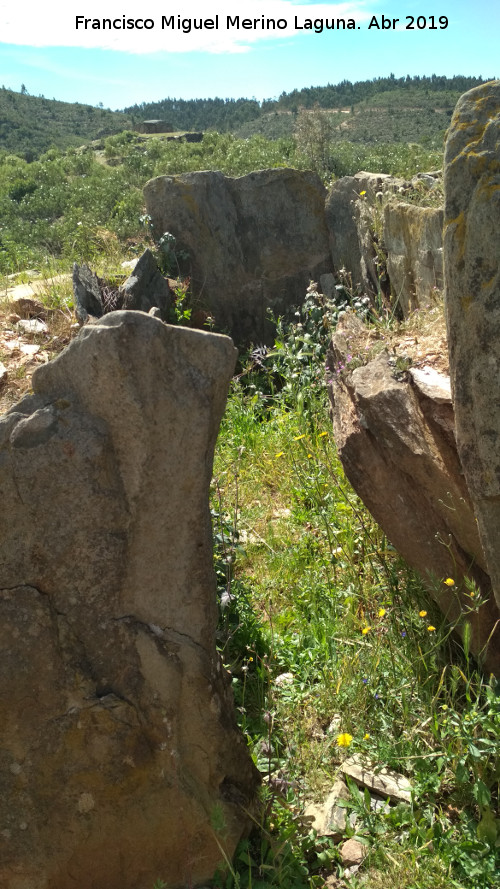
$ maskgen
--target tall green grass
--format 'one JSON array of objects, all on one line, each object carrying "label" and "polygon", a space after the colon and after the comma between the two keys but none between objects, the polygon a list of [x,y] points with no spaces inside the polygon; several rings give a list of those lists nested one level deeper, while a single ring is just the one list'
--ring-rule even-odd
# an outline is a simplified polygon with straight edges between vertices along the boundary
[{"label": "tall green grass", "polygon": [[[487,889],[498,885],[500,823],[498,809],[500,704],[496,682],[481,675],[454,639],[418,578],[398,556],[345,480],[333,441],[322,374],[325,344],[322,335],[304,342],[305,330],[311,332],[309,303],[306,318],[281,330],[276,347],[259,365],[247,360],[233,386],[219,438],[215,464],[213,505],[220,598],[220,647],[225,664],[231,670],[239,720],[260,770],[265,774],[265,814],[226,880],[232,885],[320,886],[325,873],[342,874],[338,851],[329,840],[317,838],[300,818],[306,800],[324,797],[344,757],[354,751],[364,754],[377,766],[387,765],[408,775],[414,787],[412,804],[399,804],[388,814],[374,815],[360,797],[351,804],[358,814],[356,833],[368,845],[369,855],[363,870],[350,885],[364,886],[362,873],[368,874],[366,885],[381,886],[389,871],[397,887]],[[297,339],[303,354],[297,359]]]}]

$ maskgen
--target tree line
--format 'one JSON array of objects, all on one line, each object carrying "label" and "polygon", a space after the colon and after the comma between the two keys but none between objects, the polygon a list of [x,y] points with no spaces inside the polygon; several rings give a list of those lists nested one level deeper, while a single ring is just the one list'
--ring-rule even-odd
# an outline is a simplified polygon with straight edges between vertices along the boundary
[{"label": "tree line", "polygon": [[411,91],[413,99],[417,90],[425,100],[427,93],[449,93],[449,102],[453,106],[461,94],[487,81],[477,77],[454,76],[450,78],[436,75],[396,77],[392,74],[388,77],[381,77],[353,83],[346,79],[336,85],[316,86],[282,93],[277,99],[270,99],[259,102],[254,98],[224,99],[220,98],[183,100],[169,97],[157,102],[144,102],[124,109],[125,113],[137,119],[164,119],[176,130],[200,130],[215,129],[221,132],[236,130],[244,124],[272,112],[286,111],[296,113],[301,107],[308,108],[338,109],[350,107],[385,92]]}]

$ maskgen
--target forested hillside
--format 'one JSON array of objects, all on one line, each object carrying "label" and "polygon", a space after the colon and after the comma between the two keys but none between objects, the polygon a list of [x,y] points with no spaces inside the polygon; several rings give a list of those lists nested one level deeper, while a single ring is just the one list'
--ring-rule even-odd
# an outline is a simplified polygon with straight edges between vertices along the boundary
[{"label": "forested hillside", "polygon": [[[353,83],[346,80],[336,85],[310,87],[281,94],[278,99],[268,99],[260,103],[253,99],[198,99],[186,100],[170,98],[151,103],[143,103],[126,108],[124,112],[141,119],[159,118],[164,119],[175,129],[211,129],[235,131],[243,125],[275,112],[297,112],[301,107],[312,108],[317,105],[324,109],[348,109],[361,103],[377,106],[379,94],[388,94],[396,108],[402,109],[408,106],[423,108],[444,107],[452,109],[462,93],[484,82],[481,78],[457,76],[452,78],[435,76],[423,77],[419,76],[396,78],[392,75],[387,78],[381,78]],[[382,105],[387,105],[389,100],[383,99]]]},{"label": "forested hillside", "polygon": [[332,138],[357,142],[419,142],[431,147],[441,147],[443,134],[449,123],[453,108],[462,93],[484,82],[481,78],[456,76],[451,78],[433,76],[427,77],[380,78],[354,83],[343,80],[340,84],[305,88],[282,94],[279,98],[259,102],[254,98],[224,99],[185,99],[166,98],[157,102],[145,102],[118,111],[30,95],[26,91],[16,92],[4,87],[0,88],[0,149],[33,160],[52,147],[63,149],[134,128],[145,119],[162,119],[173,130],[231,132],[244,139],[258,133],[270,139],[293,135],[296,116],[300,110],[319,108],[332,113]]},{"label": "forested hillside", "polygon": [[66,148],[72,146],[78,146],[85,142],[121,131],[132,126],[132,119],[122,112],[114,112],[104,108],[76,103],[62,102],[40,96],[31,96],[26,91],[17,92],[1,87],[0,92],[0,149],[23,156],[28,160],[33,160],[51,147]]}]

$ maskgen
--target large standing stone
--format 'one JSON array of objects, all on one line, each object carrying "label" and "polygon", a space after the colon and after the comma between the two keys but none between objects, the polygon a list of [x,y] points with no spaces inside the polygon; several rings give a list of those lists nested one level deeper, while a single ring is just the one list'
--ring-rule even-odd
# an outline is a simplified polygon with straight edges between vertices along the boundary
[{"label": "large standing stone", "polygon": [[500,239],[500,80],[476,88],[462,96],[457,105],[451,123],[446,144],[444,173],[445,199],[444,237],[445,293],[452,388],[456,420],[458,450],[478,519],[479,530],[497,602],[500,607]]},{"label": "large standing stone", "polygon": [[[445,615],[452,623],[469,621],[471,629],[471,649],[486,668],[500,675],[500,612],[494,601],[472,507],[456,450],[453,411],[448,379],[436,373],[412,370],[406,379],[399,379],[386,351],[367,364],[348,373],[347,355],[353,351],[348,328],[335,334],[328,360],[335,440],[344,469],[353,487],[398,551],[426,580],[430,591]],[[472,577],[488,601],[475,613],[470,596],[460,586],[465,577]],[[457,585],[451,589],[442,582],[450,576]]]},{"label": "large standing stone", "polygon": [[144,190],[146,205],[158,237],[167,231],[175,236],[177,250],[190,255],[185,271],[190,273],[193,297],[214,315],[218,329],[227,329],[237,342],[273,342],[274,327],[268,316],[268,309],[276,316],[286,314],[303,303],[306,290],[311,280],[318,280],[321,274],[332,271],[324,211],[325,190],[317,174],[287,169],[273,169],[255,172],[234,180],[218,172],[200,172],[156,178],[147,183]]},{"label": "large standing stone", "polygon": [[208,494],[215,441],[236,354],[229,338],[170,326],[139,312],[115,312],[89,327],[53,362],[34,372],[33,393],[0,420],[0,727],[0,886],[15,889],[148,889],[160,878],[172,887],[195,886],[211,876],[224,854],[230,856],[246,825],[257,782],[245,742],[236,729],[228,685],[215,651],[216,610]]}]

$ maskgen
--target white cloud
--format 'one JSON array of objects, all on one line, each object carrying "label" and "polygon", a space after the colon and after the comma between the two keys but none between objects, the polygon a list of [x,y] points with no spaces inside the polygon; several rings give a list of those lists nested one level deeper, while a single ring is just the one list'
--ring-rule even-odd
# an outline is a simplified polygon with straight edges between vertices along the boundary
[{"label": "white cloud", "polygon": [[[353,18],[357,25],[365,23],[372,13],[365,11],[363,0],[338,3],[295,2],[291,0],[248,0],[236,6],[233,0],[213,0],[209,3],[198,0],[179,0],[173,5],[153,0],[144,0],[140,3],[129,0],[62,0],[57,4],[41,4],[39,0],[30,0],[15,4],[10,0],[9,4],[0,1],[0,39],[2,43],[38,47],[64,46],[125,51],[130,53],[145,54],[159,51],[228,53],[247,52],[257,41],[290,38],[299,34],[314,34],[311,30],[303,29],[306,19],[328,21]],[[123,27],[123,19],[141,23],[145,20],[154,27]],[[91,22],[76,24],[76,17],[100,21],[101,29],[91,28]],[[119,26],[112,29],[102,27],[102,19],[111,19]],[[245,29],[240,23],[245,19],[251,19],[255,27]],[[215,20],[218,15],[218,28],[207,28],[207,20]],[[239,15],[239,28],[228,23],[228,15],[233,20]],[[162,27],[162,19],[170,20],[173,16],[173,27]],[[281,27],[273,28],[270,20],[280,21]],[[295,17],[302,30],[295,28]]]}]

